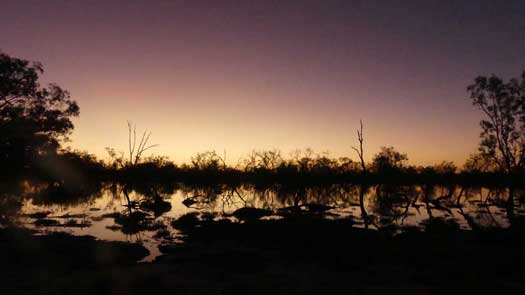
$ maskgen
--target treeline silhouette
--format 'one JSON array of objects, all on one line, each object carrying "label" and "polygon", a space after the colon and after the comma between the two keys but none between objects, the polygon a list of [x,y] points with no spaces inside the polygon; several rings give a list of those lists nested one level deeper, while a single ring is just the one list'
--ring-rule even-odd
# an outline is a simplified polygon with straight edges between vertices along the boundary
[{"label": "treeline silhouette", "polygon": [[260,151],[254,152],[234,166],[225,164],[221,156],[214,151],[199,153],[193,158],[191,163],[178,165],[164,157],[159,156],[147,157],[132,165],[121,166],[113,161],[104,161],[85,152],[62,150],[55,153],[40,156],[33,167],[22,175],[15,175],[16,179],[22,176],[58,183],[72,190],[102,180],[117,180],[127,182],[181,182],[203,184],[216,182],[234,184],[246,182],[251,183],[317,184],[328,183],[392,183],[407,184],[424,183],[447,184],[481,184],[522,185],[524,174],[517,172],[508,174],[502,171],[487,171],[466,166],[460,169],[451,162],[444,162],[431,166],[415,166],[405,164],[408,159],[405,154],[403,162],[391,158],[392,154],[399,154],[390,146],[377,154],[372,162],[366,164],[366,171],[362,170],[361,164],[346,157],[337,158],[316,154],[310,151],[294,154],[302,156],[284,158],[278,150]]},{"label": "treeline silhouette", "polygon": [[237,165],[227,165],[225,155],[221,156],[216,151],[208,151],[196,154],[189,164],[178,165],[161,156],[145,156],[145,152],[156,146],[149,143],[151,133],[144,132],[138,137],[136,127],[128,121],[128,140],[129,150],[125,153],[108,147],[109,161],[103,161],[91,154],[62,148],[60,144],[67,140],[74,127],[71,119],[79,114],[79,107],[66,91],[54,84],[44,87],[38,82],[43,71],[42,65],[0,53],[0,174],[2,178],[36,177],[74,188],[96,180],[111,179],[135,181],[236,182],[288,182],[292,183],[311,182],[388,182],[415,183],[420,182],[495,183],[520,184],[525,173],[525,73],[521,76],[521,80],[515,79],[505,82],[496,76],[476,78],[474,84],[467,88],[473,104],[484,113],[485,119],[480,122],[482,129],[479,151],[471,156],[460,170],[453,162],[445,162],[431,166],[418,166],[408,165],[408,156],[390,147],[384,147],[366,164],[363,145],[365,140],[362,121],[357,134],[358,147],[352,147],[358,157],[358,162],[349,157],[332,158],[325,154],[315,154],[312,150],[296,151],[286,158],[279,150],[254,151],[239,161]]}]

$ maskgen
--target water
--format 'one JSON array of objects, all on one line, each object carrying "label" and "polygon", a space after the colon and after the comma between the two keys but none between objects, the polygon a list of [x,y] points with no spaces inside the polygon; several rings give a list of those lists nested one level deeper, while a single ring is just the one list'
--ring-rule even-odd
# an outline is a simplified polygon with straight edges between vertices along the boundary
[{"label": "water", "polygon": [[[507,188],[414,185],[405,186],[389,185],[375,185],[367,186],[344,184],[311,187],[275,185],[258,187],[249,184],[232,187],[226,185],[204,186],[193,186],[181,184],[157,185],[127,185],[115,183],[103,183],[74,193],[53,186],[23,182],[20,189],[1,195],[0,221],[13,223],[35,230],[37,234],[46,234],[56,231],[68,232],[74,235],[91,235],[101,240],[139,242],[151,252],[143,261],[151,261],[161,254],[159,244],[181,243],[182,233],[171,225],[172,221],[190,212],[205,212],[208,218],[218,219],[226,218],[243,223],[244,217],[235,213],[238,208],[251,207],[269,210],[264,219],[285,218],[291,214],[312,214],[334,219],[345,218],[353,220],[356,227],[391,230],[394,234],[407,227],[423,228],[429,220],[438,219],[449,221],[465,230],[487,227],[505,228],[509,226],[509,216],[525,214],[524,191],[518,189],[511,191]],[[510,194],[514,202],[508,202]]]}]

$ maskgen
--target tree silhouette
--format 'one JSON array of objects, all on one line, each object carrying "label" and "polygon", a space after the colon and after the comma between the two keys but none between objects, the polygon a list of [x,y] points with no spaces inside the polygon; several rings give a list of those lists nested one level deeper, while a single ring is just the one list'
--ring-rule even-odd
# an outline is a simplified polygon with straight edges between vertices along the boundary
[{"label": "tree silhouette", "polygon": [[150,149],[158,146],[157,144],[147,145],[151,135],[151,132],[144,131],[141,136],[137,147],[137,138],[136,125],[129,121],[127,122],[128,132],[128,149],[129,153],[127,159],[126,158],[124,152],[117,150],[113,148],[106,147],[106,150],[111,160],[110,165],[116,168],[124,168],[136,166],[138,164],[142,161],[144,152]]},{"label": "tree silhouette", "polygon": [[494,161],[492,157],[486,157],[479,153],[474,153],[469,156],[463,166],[463,171],[470,173],[483,173],[492,172],[497,169],[497,165]]},{"label": "tree silhouette", "polygon": [[70,118],[79,115],[79,108],[76,102],[70,98],[70,94],[55,84],[51,84],[47,87],[41,87],[38,80],[43,72],[43,68],[41,64],[13,57],[6,54],[0,53],[0,134],[0,163],[12,169],[31,166],[36,157],[48,153],[54,153],[60,145],[60,141],[66,139],[74,127]]},{"label": "tree silhouette", "polygon": [[402,168],[405,162],[409,160],[406,154],[403,154],[395,150],[394,147],[381,147],[381,151],[374,156],[372,163],[372,167],[375,172],[381,173],[385,173],[397,171]]},{"label": "tree silhouette", "polygon": [[138,164],[142,157],[143,153],[147,150],[152,148],[158,146],[157,144],[147,145],[152,132],[143,132],[138,146],[136,145],[137,141],[136,130],[136,125],[135,125],[128,121],[128,137],[129,159],[129,164],[132,166]]},{"label": "tree silhouette", "polygon": [[488,77],[480,76],[476,78],[474,84],[470,85],[467,89],[473,104],[483,111],[486,117],[480,123],[482,130],[480,135],[481,139],[479,150],[481,156],[493,162],[495,162],[499,169],[508,173],[519,171],[523,171],[525,163],[525,71],[521,76],[521,80],[515,79],[511,79],[507,82],[494,75]]},{"label": "tree silhouette", "polygon": [[352,147],[353,150],[357,153],[361,163],[362,172],[365,173],[367,172],[366,166],[364,158],[363,144],[364,140],[363,135],[363,124],[361,119],[360,121],[360,128],[361,129],[357,130],[357,134],[359,143],[359,149],[355,147]]},{"label": "tree silhouette", "polygon": [[216,151],[206,151],[201,153],[197,153],[194,157],[191,158],[192,166],[194,169],[208,171],[218,171],[226,168],[225,157],[222,157],[217,154]]}]

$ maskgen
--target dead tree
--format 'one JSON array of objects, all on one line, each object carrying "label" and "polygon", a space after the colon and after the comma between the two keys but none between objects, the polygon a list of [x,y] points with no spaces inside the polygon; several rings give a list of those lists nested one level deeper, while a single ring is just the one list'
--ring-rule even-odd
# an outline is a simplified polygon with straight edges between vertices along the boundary
[{"label": "dead tree", "polygon": [[352,147],[352,148],[358,155],[360,159],[362,168],[362,172],[365,173],[367,172],[366,165],[364,160],[363,143],[364,139],[363,138],[363,124],[361,119],[360,122],[360,128],[361,129],[357,130],[357,134],[359,143],[359,149],[353,146]]},{"label": "dead tree", "polygon": [[128,136],[129,158],[129,166],[133,166],[139,163],[143,153],[147,150],[152,148],[158,146],[157,144],[147,146],[151,133],[144,131],[137,147],[136,142],[137,144],[136,126],[129,121],[128,122]]}]

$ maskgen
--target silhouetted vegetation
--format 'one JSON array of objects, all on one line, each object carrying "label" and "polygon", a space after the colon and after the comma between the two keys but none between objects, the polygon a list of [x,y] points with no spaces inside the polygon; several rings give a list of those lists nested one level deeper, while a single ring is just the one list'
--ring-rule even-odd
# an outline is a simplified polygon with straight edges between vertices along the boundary
[{"label": "silhouetted vegetation", "polygon": [[522,177],[525,158],[525,110],[523,97],[525,80],[512,79],[507,83],[496,77],[478,77],[468,89],[474,105],[478,106],[488,118],[480,123],[483,130],[481,136],[480,153],[472,155],[460,170],[452,162],[443,162],[434,166],[418,167],[409,165],[407,155],[390,147],[384,147],[372,157],[372,162],[367,164],[365,160],[363,122],[357,131],[358,147],[352,147],[358,157],[357,162],[348,157],[332,158],[327,154],[315,154],[312,150],[296,151],[287,157],[278,149],[254,151],[238,161],[235,166],[228,165],[225,152],[221,155],[214,150],[195,154],[189,165],[177,165],[164,156],[148,156],[144,153],[157,145],[149,145],[151,133],[144,131],[138,135],[135,125],[128,121],[128,152],[124,153],[111,148],[107,149],[111,161],[104,162],[87,153],[63,149],[59,146],[73,129],[71,118],[79,114],[79,107],[67,92],[55,84],[44,88],[38,83],[44,67],[40,64],[0,54],[0,130],[2,137],[0,144],[0,160],[3,176],[15,177],[21,175],[36,177],[66,187],[70,191],[79,190],[91,181],[120,179],[130,181],[135,180],[146,181],[225,182],[236,183],[248,181],[253,182],[305,183],[328,182],[363,182],[376,183],[380,182],[491,183],[519,183]]},{"label": "silhouetted vegetation", "polygon": [[520,184],[523,174],[518,172],[510,174],[500,171],[487,168],[479,158],[470,158],[462,169],[458,168],[454,163],[446,161],[430,166],[420,166],[408,165],[408,155],[397,151],[392,147],[382,147],[380,152],[374,155],[372,163],[366,164],[364,170],[361,162],[356,162],[346,157],[332,158],[325,154],[316,154],[310,150],[303,152],[295,151],[290,158],[284,158],[279,150],[255,151],[239,162],[235,167],[227,165],[221,156],[215,151],[210,151],[199,153],[192,159],[192,165],[177,165],[162,157],[152,158],[146,158],[141,162],[133,166],[116,169],[113,164],[106,165],[109,178],[127,181],[139,180],[158,181],[163,182],[178,181],[198,183],[223,182],[230,183],[250,182],[259,183],[330,183],[353,182],[377,183],[384,182],[409,183],[471,183],[486,184],[495,183]]},{"label": "silhouetted vegetation", "polygon": [[525,72],[523,72],[520,79],[511,79],[507,82],[494,75],[488,77],[480,76],[475,79],[475,83],[469,86],[468,89],[473,104],[483,111],[486,118],[480,122],[482,130],[480,135],[481,139],[479,150],[479,158],[485,162],[484,166],[488,167],[489,169],[503,171],[507,173],[519,172],[523,173],[525,169]]},{"label": "silhouetted vegetation", "polygon": [[[213,291],[227,293],[240,285],[225,284],[218,276],[249,287],[233,292],[251,293],[262,285],[273,291],[272,284],[281,284],[287,292],[305,293],[321,286],[310,282],[313,276],[337,290],[347,274],[366,280],[392,278],[391,286],[419,281],[429,291],[442,291],[438,283],[447,282],[464,291],[481,290],[482,282],[494,278],[493,290],[515,291],[513,274],[502,261],[525,261],[522,251],[525,195],[523,191],[525,170],[525,76],[505,82],[497,77],[478,77],[468,89],[472,102],[484,112],[479,152],[471,156],[461,168],[448,161],[425,167],[410,165],[408,155],[391,146],[381,147],[368,164],[365,159],[363,121],[357,131],[358,146],[349,148],[357,154],[357,161],[347,157],[333,158],[327,153],[316,153],[310,149],[293,151],[289,156],[277,149],[255,150],[231,165],[226,152],[206,151],[197,153],[188,164],[176,164],[163,156],[145,155],[154,145],[149,144],[151,132],[138,133],[135,125],[128,121],[128,151],[106,148],[111,160],[103,161],[88,153],[63,148],[62,144],[73,130],[72,118],[79,115],[79,107],[66,91],[56,85],[42,87],[39,82],[43,69],[40,65],[0,53],[0,257],[7,268],[17,270],[6,279],[17,284],[27,268],[31,269],[28,292],[42,289],[52,294],[65,293],[77,282],[88,284],[87,293],[112,293],[116,276],[129,288],[131,276],[148,288],[173,287],[172,281],[194,288],[208,282],[198,293]],[[46,234],[58,230],[67,230],[76,233],[91,227],[138,243],[154,245],[163,253],[154,254],[156,268],[139,266],[136,274],[126,267],[149,254],[141,245],[98,241],[91,237],[77,237],[59,233]],[[37,276],[46,277],[47,270],[52,281],[61,287],[42,286]],[[466,259],[473,271],[458,267],[458,259]],[[37,237],[26,227],[45,235]],[[138,292],[142,289],[126,288],[126,292]],[[479,272],[482,267],[489,268],[489,272]],[[119,277],[110,272],[125,274]]]},{"label": "silhouetted vegetation", "polygon": [[44,72],[40,63],[32,63],[0,53],[0,134],[0,163],[2,163],[2,174],[9,172],[9,174],[20,173],[37,168],[42,157],[55,155],[59,149],[60,141],[66,138],[73,128],[71,118],[79,114],[79,108],[75,101],[71,99],[69,93],[53,83],[47,87],[42,87],[39,82],[40,75]]}]

